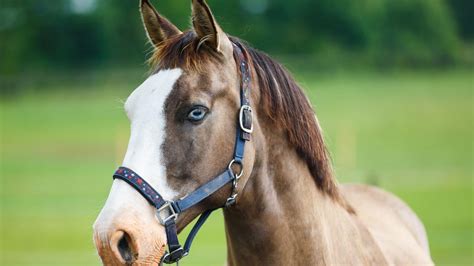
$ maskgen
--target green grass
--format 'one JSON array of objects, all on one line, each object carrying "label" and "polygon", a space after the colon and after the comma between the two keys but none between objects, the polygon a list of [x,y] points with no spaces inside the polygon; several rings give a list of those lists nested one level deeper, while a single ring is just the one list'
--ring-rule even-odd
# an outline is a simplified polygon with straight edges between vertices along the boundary
[{"label": "green grass", "polygon": [[[298,80],[305,87],[316,109],[332,154],[338,178],[342,182],[371,182],[395,193],[407,202],[421,218],[427,228],[433,258],[437,264],[472,265],[473,239],[472,199],[473,125],[473,80],[470,71],[453,70],[444,72],[348,73],[340,72],[331,74],[299,75]],[[122,110],[122,101],[143,77],[135,72],[124,72],[118,77],[97,78],[92,82],[75,82],[50,83],[38,86],[32,82],[26,85],[34,88],[30,92],[1,101],[1,191],[1,216],[0,265],[99,265],[92,241],[92,224],[107,196],[111,183],[111,173],[121,161],[128,140],[128,123]],[[183,265],[222,265],[225,260],[225,240],[221,214],[216,214],[197,237],[191,256],[184,261]]]}]

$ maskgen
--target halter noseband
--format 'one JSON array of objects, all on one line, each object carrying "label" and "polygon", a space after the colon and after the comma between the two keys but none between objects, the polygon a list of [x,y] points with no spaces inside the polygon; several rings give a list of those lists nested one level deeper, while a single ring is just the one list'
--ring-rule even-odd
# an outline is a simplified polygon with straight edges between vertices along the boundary
[{"label": "halter noseband", "polygon": [[[253,130],[252,115],[252,109],[249,102],[250,78],[250,71],[249,66],[242,49],[239,44],[234,44],[234,56],[239,66],[241,77],[240,100],[240,108],[236,132],[236,140],[234,151],[233,158],[228,165],[226,170],[185,197],[175,201],[166,201],[156,190],[134,171],[125,167],[121,167],[114,173],[113,178],[122,180],[129,184],[136,190],[152,205],[157,209],[156,217],[165,228],[167,238],[168,250],[160,261],[169,264],[176,263],[188,254],[193,240],[201,227],[210,215],[216,209],[210,209],[203,212],[187,237],[184,247],[180,245],[177,234],[176,221],[179,214],[194,206],[214,193],[229,183],[232,183],[232,193],[226,201],[224,207],[228,207],[236,203],[238,179],[243,175],[243,162],[245,142],[250,140],[250,136]],[[232,168],[233,165],[240,165],[240,173],[235,173]]]}]

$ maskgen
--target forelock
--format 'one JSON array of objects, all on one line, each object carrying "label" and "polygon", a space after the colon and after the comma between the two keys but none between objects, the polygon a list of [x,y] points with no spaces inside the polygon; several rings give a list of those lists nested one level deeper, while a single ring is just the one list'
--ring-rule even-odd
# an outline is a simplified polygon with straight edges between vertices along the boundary
[{"label": "forelock", "polygon": [[183,69],[185,71],[191,71],[204,72],[204,66],[211,63],[218,64],[223,62],[223,56],[205,44],[200,45],[201,41],[193,31],[187,31],[182,34],[175,36],[160,43],[149,60],[151,67],[152,73],[155,73],[162,69],[179,68]]}]

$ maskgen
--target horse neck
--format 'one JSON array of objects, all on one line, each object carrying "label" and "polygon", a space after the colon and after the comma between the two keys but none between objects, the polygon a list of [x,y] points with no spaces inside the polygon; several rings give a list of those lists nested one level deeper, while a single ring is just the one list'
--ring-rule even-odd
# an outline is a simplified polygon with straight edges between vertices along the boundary
[{"label": "horse neck", "polygon": [[[286,140],[286,136],[281,132],[275,132],[275,127],[262,125],[262,132],[266,137],[262,139],[256,136],[254,140],[257,152],[256,159],[252,173],[247,182],[243,191],[238,197],[238,204],[224,211],[228,249],[228,257],[229,265],[305,265],[343,263],[354,263],[352,253],[369,248],[367,252],[376,254],[370,247],[376,247],[366,229],[341,206],[318,189],[310,173],[306,164],[298,155]],[[365,258],[360,262],[365,262],[371,258]]]}]

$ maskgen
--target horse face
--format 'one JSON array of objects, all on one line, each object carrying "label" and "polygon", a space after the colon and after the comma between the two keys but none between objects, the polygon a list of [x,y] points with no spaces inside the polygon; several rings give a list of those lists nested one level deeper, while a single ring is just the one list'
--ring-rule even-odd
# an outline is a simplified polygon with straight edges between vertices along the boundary
[{"label": "horse face", "polygon": [[[233,155],[237,120],[240,103],[239,89],[240,81],[232,54],[232,44],[216,24],[205,2],[201,1],[193,1],[193,19],[207,25],[194,24],[197,41],[205,37],[207,48],[221,55],[221,60],[202,63],[198,69],[177,67],[171,68],[162,67],[142,84],[130,95],[125,104],[125,110],[131,124],[131,132],[128,148],[122,165],[134,170],[159,192],[165,200],[176,200],[193,191],[225,170]],[[156,210],[136,191],[122,180],[115,179],[113,183],[109,196],[94,226],[94,238],[96,246],[104,264],[112,265],[133,263],[138,265],[158,263],[166,250],[166,235],[163,227],[155,216]],[[142,1],[142,16],[151,42],[155,45],[171,37],[178,38],[181,33],[165,19],[157,14],[147,1]],[[231,192],[231,186],[220,190],[196,206],[188,210],[177,219],[178,231],[206,209],[222,206]],[[246,154],[248,158],[253,158],[254,151],[248,147]],[[246,167],[250,168],[252,164],[247,162],[254,159],[246,159]]]},{"label": "horse face", "polygon": [[[239,82],[231,75],[226,75],[226,71],[217,71],[216,66],[209,66],[210,74],[188,73],[179,68],[162,70],[152,75],[130,95],[125,105],[125,109],[131,123],[131,132],[128,148],[122,165],[137,172],[167,200],[173,200],[185,196],[223,171],[232,158],[239,96],[235,86]],[[166,238],[163,228],[155,217],[155,210],[140,194],[122,180],[114,180],[110,194],[104,207],[96,222],[96,242],[101,256],[107,259],[103,261],[108,264],[107,258],[113,258],[123,263],[129,260],[158,262],[165,250]],[[185,213],[178,219],[178,227],[182,228],[206,208],[221,206],[230,194],[230,190],[223,189],[206,200],[201,204]]]}]

